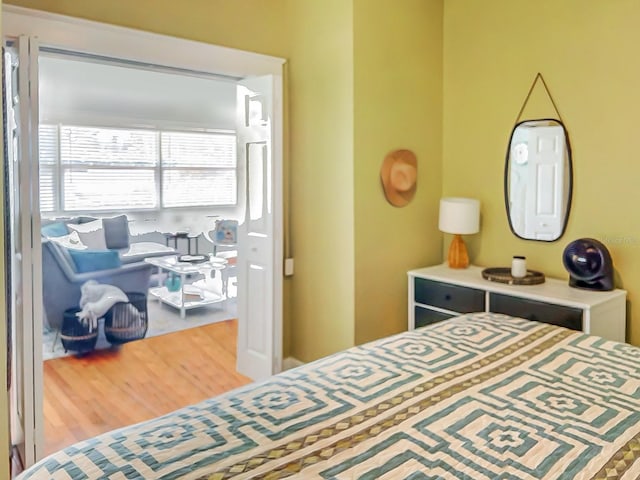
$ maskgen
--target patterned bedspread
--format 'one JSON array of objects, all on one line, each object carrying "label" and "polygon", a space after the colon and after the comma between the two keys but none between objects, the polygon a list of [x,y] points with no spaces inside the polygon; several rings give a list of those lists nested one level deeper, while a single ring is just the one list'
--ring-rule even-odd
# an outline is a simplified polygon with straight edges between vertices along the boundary
[{"label": "patterned bedspread", "polygon": [[640,474],[640,349],[561,328],[495,314],[472,314],[381,340],[337,354],[174,413],[77,444],[40,462],[19,479],[261,479],[301,478],[308,479],[638,479]]}]

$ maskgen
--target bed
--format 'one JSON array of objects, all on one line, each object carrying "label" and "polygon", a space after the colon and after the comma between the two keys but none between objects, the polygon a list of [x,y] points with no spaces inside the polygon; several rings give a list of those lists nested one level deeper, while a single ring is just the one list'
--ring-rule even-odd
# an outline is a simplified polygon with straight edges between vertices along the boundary
[{"label": "bed", "polygon": [[304,478],[309,479],[624,479],[640,479],[640,349],[567,329],[496,314],[471,314],[366,344],[283,373],[263,383],[253,384],[151,421],[111,432],[75,445],[44,459],[21,475],[19,479],[195,479],[199,480]]}]

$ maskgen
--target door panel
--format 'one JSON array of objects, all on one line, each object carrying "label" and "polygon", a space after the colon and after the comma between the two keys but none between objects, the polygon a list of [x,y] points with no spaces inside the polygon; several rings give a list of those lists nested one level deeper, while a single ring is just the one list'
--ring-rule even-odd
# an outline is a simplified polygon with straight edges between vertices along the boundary
[{"label": "door panel", "polygon": [[36,38],[20,37],[7,48],[12,69],[7,68],[5,75],[5,89],[4,114],[7,119],[7,158],[5,164],[5,173],[11,182],[8,203],[5,208],[9,213],[10,231],[9,244],[12,254],[10,269],[11,279],[8,296],[11,307],[14,339],[13,344],[14,379],[11,394],[11,404],[12,442],[20,452],[25,466],[31,465],[41,457],[43,438],[42,385],[42,328],[43,324],[41,254],[38,179],[38,44]]},{"label": "door panel", "polygon": [[255,300],[249,303],[249,311],[246,320],[247,330],[253,332],[248,337],[247,347],[250,355],[256,360],[266,363],[270,362],[268,356],[270,353],[270,345],[268,345],[267,340],[271,333],[268,325],[261,321],[261,313],[269,305],[263,300],[267,298],[268,290],[268,286],[267,269],[254,264],[249,268],[247,281],[248,288]]},{"label": "door panel", "polygon": [[255,380],[263,379],[279,371],[281,367],[281,299],[274,297],[274,292],[281,292],[282,272],[282,253],[281,240],[274,233],[278,231],[274,210],[278,202],[273,193],[273,178],[278,178],[273,163],[273,95],[274,81],[272,76],[244,79],[238,86],[238,122],[237,131],[239,164],[244,167],[241,179],[245,186],[246,197],[240,202],[244,212],[239,225],[238,264],[238,371]]},{"label": "door panel", "polygon": [[266,143],[252,143],[247,146],[248,150],[247,154],[248,160],[247,183],[249,191],[248,199],[249,221],[250,222],[249,229],[253,232],[268,232],[268,213],[265,208],[269,202],[269,197],[266,180],[269,176],[269,161]]},{"label": "door panel", "polygon": [[5,46],[3,50],[3,94],[4,135],[5,141],[3,162],[5,185],[4,207],[6,280],[6,316],[8,324],[8,360],[10,364],[8,383],[9,387],[10,431],[10,441],[16,446],[21,458],[24,458],[24,431],[22,427],[24,390],[23,385],[23,376],[18,374],[23,368],[22,358],[14,358],[17,351],[16,345],[23,342],[23,331],[17,327],[22,324],[22,303],[21,284],[22,262],[20,228],[16,214],[19,210],[19,196],[14,193],[19,180],[17,141],[17,129],[18,107],[17,103],[18,75],[18,55],[16,46]]},{"label": "door panel", "polygon": [[531,137],[528,144],[534,146],[530,153],[529,167],[535,185],[527,192],[534,198],[529,198],[526,203],[528,207],[525,237],[543,240],[552,240],[556,232],[560,231],[562,227],[564,206],[562,197],[554,193],[562,191],[564,180],[564,132],[562,126],[538,126],[529,130]]}]

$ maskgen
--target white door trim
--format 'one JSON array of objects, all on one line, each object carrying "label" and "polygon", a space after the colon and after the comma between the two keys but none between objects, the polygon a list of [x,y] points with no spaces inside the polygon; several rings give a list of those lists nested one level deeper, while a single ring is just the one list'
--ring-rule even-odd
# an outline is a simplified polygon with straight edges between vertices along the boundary
[{"label": "white door trim", "polygon": [[[114,58],[159,65],[196,72],[239,78],[263,75],[273,75],[278,87],[274,92],[274,102],[283,105],[282,79],[284,59],[250,52],[121,27],[9,5],[2,5],[2,33],[4,38],[16,38],[22,35],[37,37],[41,46]],[[274,265],[283,266],[282,232],[283,224],[283,178],[282,174],[283,116],[281,108],[274,111],[273,156],[276,177],[272,179],[275,207],[273,222],[275,247],[274,254]],[[282,269],[277,267],[274,271],[273,308],[274,332],[279,332],[280,338],[275,338],[274,364],[280,366],[282,357]],[[33,378],[34,388],[42,390],[42,379]],[[41,330],[39,337],[37,328],[33,335],[36,342],[41,341]],[[25,280],[40,281],[39,277]]]},{"label": "white door trim", "polygon": [[23,35],[38,36],[41,45],[117,58],[169,66],[195,71],[239,77],[271,74],[281,76],[285,59],[231,48],[91,21],[83,19],[9,5],[2,5],[2,34],[6,37]]}]

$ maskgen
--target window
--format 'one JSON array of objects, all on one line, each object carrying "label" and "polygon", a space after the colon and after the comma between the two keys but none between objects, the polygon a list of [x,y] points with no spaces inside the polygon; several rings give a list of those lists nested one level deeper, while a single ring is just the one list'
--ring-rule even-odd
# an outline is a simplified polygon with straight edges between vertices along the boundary
[{"label": "window", "polygon": [[48,125],[40,125],[39,130],[39,163],[40,205],[41,211],[45,211],[50,212],[59,210],[56,194],[56,186],[58,182],[57,174],[58,140],[58,130],[56,126]]},{"label": "window", "polygon": [[161,132],[162,184],[162,204],[165,208],[169,207],[207,205],[231,205],[236,203],[236,163],[236,140],[234,135],[169,132]]},{"label": "window", "polygon": [[196,206],[235,205],[237,201],[237,169],[235,135],[228,133],[194,133],[137,129],[42,125],[40,129],[40,202],[42,211],[82,212],[133,210]]},{"label": "window", "polygon": [[61,205],[63,211],[90,211],[132,209],[149,209],[156,208],[158,204],[155,176],[159,162],[157,148],[157,132],[142,130],[128,130],[82,127],[60,126],[60,152],[62,199]]}]

